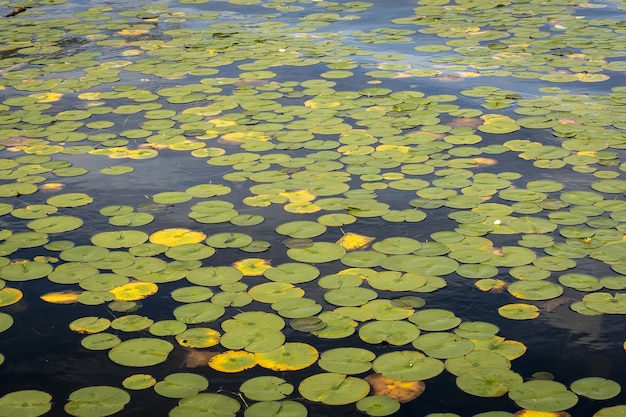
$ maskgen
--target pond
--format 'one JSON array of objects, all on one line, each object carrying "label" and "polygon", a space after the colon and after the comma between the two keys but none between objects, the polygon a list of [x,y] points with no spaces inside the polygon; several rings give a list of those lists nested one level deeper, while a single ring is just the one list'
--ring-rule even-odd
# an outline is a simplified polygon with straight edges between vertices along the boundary
[{"label": "pond", "polygon": [[625,76],[626,5],[623,1],[435,0],[373,2],[309,0],[167,0],[160,3],[111,1],[37,0],[1,3],[0,88],[0,416],[207,416],[223,417],[420,416],[439,417],[576,416],[613,417],[626,415],[625,321],[626,307],[626,106]]}]

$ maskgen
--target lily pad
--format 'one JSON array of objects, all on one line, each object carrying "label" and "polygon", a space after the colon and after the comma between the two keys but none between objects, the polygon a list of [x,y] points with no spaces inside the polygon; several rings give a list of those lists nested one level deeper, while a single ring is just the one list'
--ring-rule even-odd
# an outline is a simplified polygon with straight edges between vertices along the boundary
[{"label": "lily pad", "polygon": [[606,400],[615,397],[620,393],[621,389],[620,385],[614,381],[599,377],[587,377],[575,381],[570,385],[570,389],[576,394],[595,400]]},{"label": "lily pad", "polygon": [[135,367],[152,366],[166,361],[170,352],[175,348],[171,343],[164,340],[153,338],[138,338],[127,340],[117,345],[110,350],[108,355],[111,360],[116,363],[124,366]]},{"label": "lily pad", "polygon": [[465,373],[457,377],[456,382],[457,386],[463,391],[475,396],[484,397],[499,397],[505,394],[511,389],[517,386],[523,382],[523,378],[517,373],[507,369],[492,367],[480,367]]},{"label": "lily pad", "polygon": [[426,356],[420,352],[412,351],[395,351],[397,352],[386,353],[377,357],[373,363],[373,370],[388,378],[401,381],[418,381],[432,378],[440,374],[444,369],[444,364],[440,360]]},{"label": "lily pad", "polygon": [[0,415],[10,416],[37,417],[47,413],[52,407],[52,396],[46,392],[35,390],[21,390],[8,393],[0,398]]},{"label": "lily pad", "polygon": [[365,397],[370,392],[370,385],[365,381],[361,379],[336,373],[322,373],[305,378],[299,385],[298,390],[303,397],[310,401],[319,402],[330,405],[343,405],[356,402]]},{"label": "lily pad", "polygon": [[76,390],[70,394],[69,399],[64,408],[67,413],[73,416],[80,417],[102,417],[114,414],[122,410],[130,400],[130,395],[125,391],[119,388],[107,386],[91,386]]},{"label": "lily pad", "polygon": [[240,390],[246,397],[256,401],[275,401],[283,399],[294,391],[294,386],[288,383],[283,379],[275,376],[260,376],[247,380],[240,386]]},{"label": "lily pad", "polygon": [[511,388],[509,392],[509,397],[519,406],[523,408],[535,411],[549,412],[566,410],[574,406],[578,401],[578,397],[563,385],[555,381],[539,380],[530,380],[517,385]]}]

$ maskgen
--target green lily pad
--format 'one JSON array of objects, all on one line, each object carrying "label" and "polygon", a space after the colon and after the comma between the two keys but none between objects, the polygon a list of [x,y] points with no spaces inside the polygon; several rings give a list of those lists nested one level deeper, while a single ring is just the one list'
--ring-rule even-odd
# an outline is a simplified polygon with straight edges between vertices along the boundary
[{"label": "green lily pad", "polygon": [[431,357],[441,359],[447,359],[466,355],[474,349],[474,344],[468,340],[451,333],[441,332],[434,332],[432,333],[422,334],[416,339],[412,343],[415,348],[420,350]]},{"label": "green lily pad", "polygon": [[386,353],[377,357],[373,363],[373,368],[375,372],[379,373],[388,378],[400,381],[420,381],[432,378],[440,374],[444,369],[444,364],[440,360],[426,356],[420,352],[412,351],[395,351],[397,352]]},{"label": "green lily pad", "polygon": [[479,339],[488,339],[495,335],[499,330],[497,326],[490,323],[476,321],[472,322],[467,322],[467,321],[460,324],[454,331],[455,334],[462,337],[466,339],[470,339],[474,340]]},{"label": "green lily pad", "polygon": [[523,378],[517,373],[507,369],[492,367],[480,367],[465,373],[457,377],[456,382],[457,386],[463,391],[475,396],[484,397],[499,397],[505,394],[511,389],[517,386],[523,382]]},{"label": "green lily pad", "polygon": [[124,379],[122,382],[123,387],[130,390],[141,390],[149,388],[155,385],[157,381],[152,375],[146,374],[134,374]]},{"label": "green lily pad", "polygon": [[511,284],[506,288],[508,292],[517,298],[525,300],[547,300],[555,298],[559,296],[563,293],[563,288],[556,284],[544,281],[518,281]]},{"label": "green lily pad", "polygon": [[[584,296],[582,300],[583,303],[586,307],[599,312],[607,314],[626,314],[626,294],[622,293],[617,293],[614,295],[602,292],[596,292]],[[0,269],[0,277],[2,271]]]},{"label": "green lily pad", "polygon": [[147,241],[149,237],[146,233],[135,230],[128,230],[124,231],[101,232],[91,237],[91,242],[97,246],[107,248],[128,248],[142,244]]},{"label": "green lily pad", "polygon": [[87,349],[92,350],[108,350],[121,343],[121,339],[116,335],[104,332],[102,333],[91,334],[81,339],[81,345]]},{"label": "green lily pad", "polygon": [[206,244],[212,247],[217,248],[240,248],[249,244],[254,240],[251,236],[241,233],[221,233],[210,236],[206,239]]},{"label": "green lily pad", "polygon": [[283,399],[294,391],[294,386],[288,383],[283,379],[275,376],[260,376],[247,380],[240,386],[240,390],[246,397],[256,401],[275,401]]},{"label": "green lily pad", "polygon": [[368,302],[368,301],[376,299],[379,295],[374,291],[366,288],[356,287],[343,287],[341,288],[333,289],[326,292],[324,295],[325,300],[330,303],[339,306],[360,306]]},{"label": "green lily pad", "polygon": [[376,321],[367,323],[360,328],[358,333],[360,338],[367,343],[374,344],[378,344],[384,342],[394,345],[400,346],[410,343],[419,336],[420,330],[413,324],[403,321]]},{"label": "green lily pad", "polygon": [[425,285],[427,281],[428,277],[426,276],[413,273],[409,273],[403,274],[396,271],[384,271],[386,272],[381,272],[369,278],[367,283],[373,288],[381,290],[398,291],[409,291],[414,290]]},{"label": "green lily pad", "polygon": [[296,261],[307,263],[324,263],[333,261],[339,259],[346,254],[346,250],[341,246],[337,244],[328,242],[316,242],[305,248],[296,248],[288,249],[287,256]]},{"label": "green lily pad", "polygon": [[428,331],[442,331],[449,330],[458,326],[462,320],[454,315],[454,313],[450,311],[441,309],[425,309],[417,312],[410,317],[409,316],[409,321],[417,325],[421,330]]},{"label": "green lily pad", "polygon": [[271,305],[271,308],[279,313],[282,317],[289,318],[303,318],[312,316],[319,313],[322,309],[322,306],[312,299],[304,298],[290,298],[286,299],[280,300]]},{"label": "green lily pad", "polygon": [[114,414],[122,410],[130,400],[130,395],[125,391],[119,388],[107,386],[91,386],[76,390],[70,394],[68,402],[64,406],[65,411],[72,416],[81,417],[102,417]]},{"label": "green lily pad", "polygon": [[359,378],[348,376],[344,374],[332,373],[322,373],[305,378],[299,385],[298,390],[303,397],[310,401],[319,402],[329,405],[343,405],[356,402],[365,397],[370,392],[370,385],[365,381]]},{"label": "green lily pad", "polygon": [[208,379],[200,375],[191,373],[174,373],[165,377],[164,380],[157,382],[154,386],[155,392],[162,396],[169,398],[183,398],[198,394],[201,391],[205,390],[209,385]]},{"label": "green lily pad", "polygon": [[197,302],[180,306],[174,309],[173,313],[176,319],[186,324],[197,324],[201,323],[212,322],[224,315],[225,311],[224,307],[216,305],[210,302]]},{"label": "green lily pad", "polygon": [[93,202],[93,198],[85,193],[67,193],[51,197],[45,202],[52,206],[58,207],[62,207],[66,208],[83,206]]},{"label": "green lily pad", "polygon": [[316,237],[322,234],[326,231],[326,226],[317,222],[307,221],[298,221],[294,222],[290,222],[282,224],[276,228],[276,232],[280,234],[289,236],[293,238],[299,238],[303,239]]},{"label": "green lily pad", "polygon": [[150,338],[139,338],[127,340],[117,345],[110,350],[108,355],[111,360],[116,363],[125,366],[135,367],[150,366],[164,362],[167,358],[169,354],[173,349],[173,345],[169,342],[160,339]]},{"label": "green lily pad", "polygon": [[305,406],[297,402],[288,400],[289,401],[263,401],[255,403],[249,406],[244,413],[244,417],[306,417],[308,412]]},{"label": "green lily pad", "polygon": [[420,248],[421,246],[420,242],[410,238],[400,237],[395,237],[393,238],[387,238],[379,242],[375,242],[372,246],[373,249],[379,252],[387,254],[407,254],[412,253]]},{"label": "green lily pad", "polygon": [[302,263],[286,263],[268,269],[262,274],[271,281],[292,283],[292,284],[308,282],[313,280],[319,276],[320,272],[317,268],[311,265]]},{"label": "green lily pad", "polygon": [[53,268],[50,264],[31,261],[25,261],[25,262],[9,264],[0,268],[0,278],[1,278],[7,281],[27,281],[41,278],[46,276],[52,272]]},{"label": "green lily pad", "polygon": [[10,416],[37,417],[47,413],[52,407],[52,396],[46,392],[35,390],[21,390],[6,394],[0,398],[0,415]]},{"label": "green lily pad", "polygon": [[353,348],[338,348],[329,350],[322,353],[318,363],[321,368],[328,372],[333,372],[343,374],[359,374],[368,371],[372,366],[372,362],[377,356],[373,353],[365,349]]},{"label": "green lily pad", "polygon": [[169,417],[175,417],[203,416],[210,417],[235,417],[241,407],[238,401],[224,395],[211,393],[201,393],[183,398],[179,402],[177,406],[170,410]]},{"label": "green lily pad", "polygon": [[576,394],[595,400],[606,400],[617,396],[621,391],[621,387],[617,382],[607,379],[599,377],[588,377],[573,381],[569,388]]},{"label": "green lily pad", "polygon": [[574,406],[578,401],[578,397],[563,385],[555,381],[541,380],[530,380],[517,385],[511,388],[509,392],[509,397],[519,406],[528,410],[549,412],[566,410]]},{"label": "green lily pad", "polygon": [[357,409],[370,416],[386,416],[391,415],[398,411],[401,405],[399,401],[383,395],[379,395],[375,396],[368,396],[358,401],[356,404]]},{"label": "green lily pad", "polygon": [[149,328],[150,334],[157,336],[174,336],[179,334],[185,331],[188,327],[183,323],[182,323],[177,320],[162,320],[152,324]]},{"label": "green lily pad", "polygon": [[304,369],[310,366],[317,361],[319,354],[317,350],[312,346],[305,343],[297,342],[286,342],[282,347],[265,352],[254,354],[259,366],[276,371],[299,370]]},{"label": "green lily pad", "polygon": [[487,367],[487,368],[510,369],[511,363],[508,359],[499,353],[486,350],[475,350],[465,355],[454,358],[446,359],[445,364],[446,370],[454,375],[459,376],[477,369]]},{"label": "green lily pad", "polygon": [[507,304],[498,308],[498,313],[503,317],[514,320],[527,320],[536,318],[540,315],[539,308],[536,306],[531,304],[517,303]]}]

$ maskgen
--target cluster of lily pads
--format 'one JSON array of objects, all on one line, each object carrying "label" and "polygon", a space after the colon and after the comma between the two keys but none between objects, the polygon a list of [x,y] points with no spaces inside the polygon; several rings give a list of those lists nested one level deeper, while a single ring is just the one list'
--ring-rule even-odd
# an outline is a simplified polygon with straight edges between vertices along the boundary
[{"label": "cluster of lily pads", "polygon": [[[162,397],[180,399],[169,416],[306,416],[309,402],[335,406],[350,404],[369,416],[392,415],[423,392],[427,381],[448,371],[462,392],[479,397],[509,397],[517,412],[491,411],[473,417],[564,415],[583,397],[599,401],[619,399],[620,383],[606,378],[586,377],[564,384],[515,372],[511,362],[526,352],[524,343],[500,337],[497,325],[460,318],[453,311],[427,307],[429,293],[466,285],[490,293],[502,318],[532,320],[564,303],[582,316],[626,314],[626,211],[623,151],[626,147],[625,88],[614,87],[604,93],[572,93],[554,84],[531,93],[493,86],[499,78],[538,79],[547,83],[602,83],[625,69],[613,41],[624,31],[619,20],[587,19],[580,13],[601,6],[589,4],[514,2],[419,1],[414,16],[393,18],[387,27],[358,31],[348,23],[380,7],[368,2],[230,0],[234,14],[204,0],[187,0],[121,11],[108,7],[86,7],[71,16],[57,17],[56,0],[37,2],[10,20],[1,20],[0,75],[0,215],[6,222],[0,232],[0,309],[0,334],[14,326],[11,311],[33,287],[21,284],[45,278],[59,288],[39,296],[47,303],[101,307],[101,314],[80,317],[67,325],[82,336],[81,346],[122,366],[146,370],[120,378],[120,385],[79,387],[66,399],[64,411],[73,416],[106,416],[132,406],[132,390],[152,390]],[[158,160],[159,174],[168,177],[173,157],[183,156],[195,170],[180,189],[133,189],[136,173]],[[44,391],[21,389],[0,396],[0,415],[43,415],[52,409],[52,396]],[[116,202],[85,189],[83,182],[118,175],[136,195]],[[186,350],[185,366],[198,372],[175,372],[157,381],[149,368],[167,362],[175,350]],[[165,291],[176,305],[169,319],[155,321],[149,311]],[[239,390],[232,394],[210,384],[214,372],[231,375]],[[623,416],[626,405],[599,405],[594,417]],[[360,345],[320,350],[315,342],[350,338]],[[444,82],[469,80],[492,77],[452,94]],[[419,37],[429,37],[409,54],[398,52]],[[436,94],[419,91],[445,85],[446,91]],[[253,377],[255,368],[276,374]]]}]

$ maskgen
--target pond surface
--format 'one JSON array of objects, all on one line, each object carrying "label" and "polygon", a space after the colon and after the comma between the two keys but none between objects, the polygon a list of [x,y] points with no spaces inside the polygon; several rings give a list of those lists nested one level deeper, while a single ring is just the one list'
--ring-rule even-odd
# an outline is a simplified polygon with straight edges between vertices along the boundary
[{"label": "pond surface", "polygon": [[625,322],[626,306],[626,172],[625,2],[523,1],[388,1],[384,2],[232,0],[228,1],[102,2],[54,1],[1,2],[0,96],[0,416],[280,416],[589,416],[626,416]]}]

